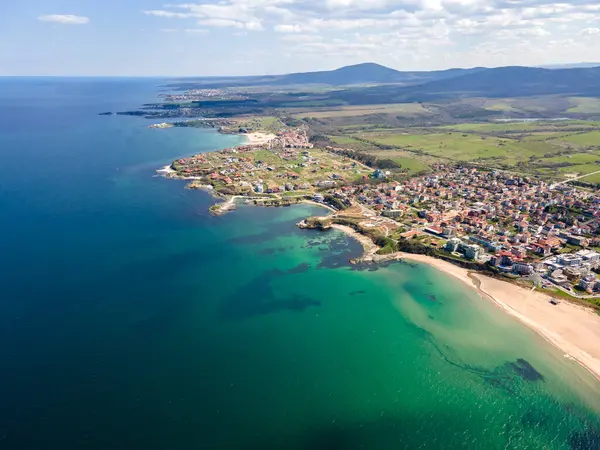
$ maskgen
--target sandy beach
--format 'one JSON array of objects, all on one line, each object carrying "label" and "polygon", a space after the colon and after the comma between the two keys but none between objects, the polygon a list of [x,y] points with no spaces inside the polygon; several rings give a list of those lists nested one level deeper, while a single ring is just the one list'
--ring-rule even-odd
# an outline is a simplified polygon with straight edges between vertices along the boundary
[{"label": "sandy beach", "polygon": [[359,233],[350,227],[348,226],[336,224],[332,224],[331,227],[335,229],[339,230],[351,236],[355,239],[359,241],[363,247],[364,251],[364,255],[374,255],[378,248],[372,240],[368,237]]},{"label": "sandy beach", "polygon": [[276,137],[274,134],[272,134],[261,132],[255,132],[242,135],[248,140],[247,144],[254,145],[261,145],[267,143]]},{"label": "sandy beach", "polygon": [[176,171],[172,169],[170,164],[166,165],[163,168],[156,170],[157,173],[162,174],[167,174],[176,173]]},{"label": "sandy beach", "polygon": [[476,291],[483,297],[493,302],[504,311],[516,318],[535,331],[554,346],[565,352],[565,356],[571,358],[590,371],[600,381],[600,316],[591,309],[564,301],[557,305],[550,304],[548,296],[513,284],[472,272],[446,261],[428,256],[400,252],[380,258],[374,255],[377,248],[371,240],[349,227],[333,225],[333,227],[350,235],[359,241],[364,247],[367,260],[372,259],[375,263],[379,260],[409,260],[430,265],[460,280]]}]

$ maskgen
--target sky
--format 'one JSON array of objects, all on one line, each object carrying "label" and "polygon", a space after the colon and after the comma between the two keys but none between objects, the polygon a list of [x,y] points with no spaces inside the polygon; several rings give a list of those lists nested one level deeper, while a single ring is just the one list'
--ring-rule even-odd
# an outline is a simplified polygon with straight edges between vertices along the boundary
[{"label": "sky", "polygon": [[0,75],[71,76],[193,76],[273,74],[330,69],[363,62],[375,62],[400,70],[430,70],[458,67],[554,64],[600,60],[600,1],[594,0],[203,0],[180,3],[175,0],[85,0],[0,0]]}]

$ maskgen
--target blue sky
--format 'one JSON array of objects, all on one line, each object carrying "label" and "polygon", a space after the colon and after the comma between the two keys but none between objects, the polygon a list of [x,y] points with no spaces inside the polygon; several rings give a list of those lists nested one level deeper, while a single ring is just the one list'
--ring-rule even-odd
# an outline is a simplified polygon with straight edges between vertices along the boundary
[{"label": "blue sky", "polygon": [[600,3],[596,0],[202,0],[43,0],[0,0],[0,75],[74,75],[173,76],[265,74],[330,69],[349,64],[373,61],[401,70],[427,70],[454,67],[525,65],[590,61],[600,61]]}]

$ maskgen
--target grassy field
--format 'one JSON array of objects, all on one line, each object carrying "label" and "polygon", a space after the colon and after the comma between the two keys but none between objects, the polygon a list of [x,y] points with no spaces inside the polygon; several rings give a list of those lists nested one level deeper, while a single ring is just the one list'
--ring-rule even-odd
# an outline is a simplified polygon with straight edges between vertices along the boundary
[{"label": "grassy field", "polygon": [[[471,134],[449,132],[451,133],[439,133],[407,135],[372,133],[360,135],[363,138],[381,144],[401,148],[412,151],[423,152],[433,156],[461,161],[469,161],[502,157],[518,161],[533,156],[538,152],[552,151],[551,146],[543,143],[533,143],[520,144],[513,140],[493,138]],[[540,144],[546,148],[535,150],[528,148],[536,144]]]},{"label": "grassy field", "polygon": [[588,163],[590,164],[583,164],[575,165],[567,167],[562,167],[558,169],[558,172],[562,174],[577,175],[579,176],[598,171],[600,170],[600,165],[594,164]]},{"label": "grassy field", "polygon": [[500,123],[473,123],[436,127],[375,128],[357,127],[342,128],[347,134],[329,137],[338,145],[345,146],[385,159],[393,160],[412,173],[427,170],[430,164],[445,161],[476,162],[487,166],[563,179],[570,176],[586,174],[600,170],[600,149],[592,149],[594,143],[600,147],[599,122],[579,121]]},{"label": "grassy field", "polygon": [[280,120],[279,118],[271,116],[265,116],[263,117],[255,117],[243,118],[237,121],[236,122],[238,127],[245,128],[249,128],[258,131],[258,130],[272,132],[274,133],[284,128],[284,124]]},{"label": "grassy field", "polygon": [[569,155],[564,154],[559,156],[547,158],[544,159],[544,162],[551,163],[569,163],[574,165],[578,165],[590,163],[596,163],[600,162],[600,155],[592,153],[574,153]]},{"label": "grassy field", "polygon": [[299,111],[291,110],[289,111],[295,118],[306,118],[308,117],[317,119],[347,117],[353,117],[380,114],[398,114],[413,115],[430,114],[430,111],[418,103],[406,103],[402,104],[373,105],[355,106],[343,106],[338,108],[328,109],[321,109],[317,110],[313,109],[306,111],[301,110]]},{"label": "grassy field", "polygon": [[[580,179],[580,181],[584,182],[597,184],[600,183],[600,173],[598,174],[591,175],[587,177],[585,177]],[[600,170],[600,166],[599,165],[597,170]]]},{"label": "grassy field", "polygon": [[483,108],[488,110],[497,111],[508,112],[515,111],[515,109],[510,103],[496,100],[492,100],[494,101],[488,101],[484,103]]},{"label": "grassy field", "polygon": [[567,110],[570,113],[576,113],[591,114],[600,113],[600,99],[596,98],[578,97],[572,97],[569,99],[574,106],[573,106]]},{"label": "grassy field", "polygon": [[393,157],[389,159],[391,159],[395,162],[399,164],[402,168],[410,173],[417,173],[431,170],[431,168],[423,162],[417,158],[399,157]]},{"label": "grassy field", "polygon": [[444,126],[439,128],[444,129],[471,132],[484,133],[521,132],[563,132],[571,130],[588,129],[600,128],[600,122],[594,122],[573,120],[567,121],[539,121],[517,122],[487,123],[470,123]]},{"label": "grassy field", "polygon": [[517,137],[521,140],[530,141],[543,141],[559,139],[563,137],[568,136],[572,134],[572,132],[540,132],[534,131],[532,132],[528,132],[524,134]]},{"label": "grassy field", "polygon": [[333,142],[339,145],[348,145],[357,144],[359,141],[349,136],[328,136]]},{"label": "grassy field", "polygon": [[258,150],[252,154],[255,163],[261,161],[266,164],[276,164],[281,163],[281,159],[277,155],[270,151],[266,150]]},{"label": "grassy field", "polygon": [[582,146],[591,147],[600,147],[600,131],[591,131],[593,132],[579,134],[575,134],[560,138],[564,141]]},{"label": "grassy field", "polygon": [[428,171],[432,168],[426,163],[433,163],[437,161],[431,160],[429,161],[424,158],[418,158],[409,152],[398,150],[380,150],[376,151],[371,151],[367,153],[373,155],[381,159],[389,159],[399,164],[402,168],[410,173],[416,173],[424,171]]}]

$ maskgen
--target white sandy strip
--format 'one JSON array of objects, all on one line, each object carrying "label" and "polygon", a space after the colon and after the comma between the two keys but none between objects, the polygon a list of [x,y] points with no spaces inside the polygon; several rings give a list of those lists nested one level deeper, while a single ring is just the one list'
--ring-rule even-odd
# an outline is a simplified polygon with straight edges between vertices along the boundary
[{"label": "white sandy strip", "polygon": [[358,232],[352,228],[348,226],[336,224],[332,224],[331,227],[335,229],[339,230],[351,236],[360,242],[363,247],[364,251],[364,255],[373,255],[379,249],[370,238]]},{"label": "white sandy strip", "polygon": [[260,145],[268,143],[276,137],[274,134],[270,134],[261,132],[255,132],[251,133],[245,134],[244,135],[248,141],[248,144],[253,145]]},{"label": "white sandy strip", "polygon": [[157,173],[165,174],[172,173],[176,173],[176,171],[172,169],[170,164],[165,166],[161,169],[156,170]]},{"label": "white sandy strip", "polygon": [[548,296],[513,284],[471,272],[471,276],[475,276],[480,282],[480,288],[476,287],[467,270],[442,260],[423,255],[401,254],[402,259],[413,260],[430,265],[461,280],[477,290],[482,296],[491,300],[504,311],[510,314],[535,331],[552,344],[563,351],[570,357],[589,370],[596,378],[600,379],[600,317],[591,309],[564,301],[557,305],[550,304]]}]

